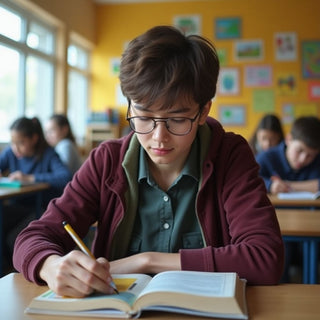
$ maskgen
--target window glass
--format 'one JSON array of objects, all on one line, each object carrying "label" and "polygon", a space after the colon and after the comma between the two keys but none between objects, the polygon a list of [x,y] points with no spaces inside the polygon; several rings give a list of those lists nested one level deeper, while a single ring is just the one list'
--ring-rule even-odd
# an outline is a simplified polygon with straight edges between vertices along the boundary
[{"label": "window glass", "polygon": [[84,70],[88,69],[88,54],[85,50],[78,46],[74,45],[70,45],[68,48],[68,64],[71,66],[76,67],[82,70]]},{"label": "window glass", "polygon": [[43,26],[35,22],[31,22],[30,24],[30,28],[27,37],[27,45],[32,48],[48,54],[52,54],[54,51],[54,40],[53,33],[49,30]]},{"label": "window glass", "polygon": [[0,142],[7,142],[10,140],[9,129],[8,129],[13,121],[18,117],[19,113],[19,103],[18,99],[19,95],[19,72],[20,56],[18,51],[9,48],[4,46],[0,45],[0,112]]},{"label": "window glass", "polygon": [[20,41],[21,39],[21,33],[22,19],[16,14],[0,6],[0,34],[1,34],[11,39],[16,41]]},{"label": "window glass", "polygon": [[47,120],[53,111],[53,81],[54,77],[53,70],[53,65],[46,61],[37,57],[32,56],[28,56],[26,66],[26,106],[25,113],[27,117],[31,117],[36,116],[43,122]]},{"label": "window glass", "polygon": [[55,77],[55,62],[54,58],[55,38],[55,33],[51,26],[37,19],[35,20],[33,15],[28,13],[23,9],[9,2],[4,6],[0,5],[0,32],[4,37],[0,38],[0,136],[0,143],[6,143],[10,142],[10,137],[9,126],[16,118],[24,116],[30,117],[37,116],[41,121],[45,121],[53,112],[54,103]]},{"label": "window glass", "polygon": [[87,77],[76,71],[70,70],[69,74],[68,89],[68,118],[72,127],[72,129],[78,143],[80,144],[84,144],[85,137],[86,131],[86,124],[88,109],[88,81]]}]

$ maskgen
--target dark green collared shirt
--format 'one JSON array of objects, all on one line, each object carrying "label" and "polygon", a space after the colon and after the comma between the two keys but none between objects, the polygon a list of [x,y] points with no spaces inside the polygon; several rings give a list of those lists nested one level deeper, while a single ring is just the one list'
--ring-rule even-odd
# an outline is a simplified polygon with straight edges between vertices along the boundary
[{"label": "dark green collared shirt", "polygon": [[199,162],[198,141],[195,139],[185,165],[180,175],[174,182],[166,192],[159,188],[153,179],[148,169],[145,151],[140,146],[138,182],[139,188],[139,197],[137,213],[131,241],[129,250],[129,254],[135,254],[141,252],[151,251],[164,252],[177,252],[182,248],[200,248],[204,246],[200,229],[195,209],[195,202],[199,181]]}]

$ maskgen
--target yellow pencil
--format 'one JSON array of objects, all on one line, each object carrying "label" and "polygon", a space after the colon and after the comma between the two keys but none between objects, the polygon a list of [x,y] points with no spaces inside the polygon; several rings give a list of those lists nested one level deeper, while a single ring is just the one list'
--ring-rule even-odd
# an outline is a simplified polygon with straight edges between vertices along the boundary
[{"label": "yellow pencil", "polygon": [[[70,224],[65,221],[62,222],[64,223],[62,223],[65,229],[72,238],[77,245],[81,250],[82,252],[86,254],[93,259],[95,259],[94,255],[91,252],[84,243],[71,226]],[[116,293],[119,294],[119,293],[114,282],[112,281],[110,284]]]}]

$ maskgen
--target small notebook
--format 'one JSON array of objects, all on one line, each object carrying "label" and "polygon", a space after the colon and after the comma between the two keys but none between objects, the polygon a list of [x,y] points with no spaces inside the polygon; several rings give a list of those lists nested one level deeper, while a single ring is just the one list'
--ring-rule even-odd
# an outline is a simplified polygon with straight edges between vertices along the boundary
[{"label": "small notebook", "polygon": [[33,182],[28,182],[16,180],[10,180],[9,178],[5,177],[1,177],[0,180],[0,187],[18,188],[23,187],[21,186],[31,185],[35,183]]},{"label": "small notebook", "polygon": [[277,195],[279,199],[300,200],[314,200],[319,198],[320,196],[320,191],[315,193],[303,191],[299,192],[296,192],[280,193]]}]

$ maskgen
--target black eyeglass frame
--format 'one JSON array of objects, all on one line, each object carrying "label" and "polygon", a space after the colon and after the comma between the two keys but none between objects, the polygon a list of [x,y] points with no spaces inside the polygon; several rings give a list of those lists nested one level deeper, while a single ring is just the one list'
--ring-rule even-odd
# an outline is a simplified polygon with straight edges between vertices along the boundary
[{"label": "black eyeglass frame", "polygon": [[[178,136],[183,136],[188,134],[191,132],[193,124],[197,118],[201,113],[201,109],[200,108],[197,114],[196,114],[194,118],[182,117],[168,117],[170,118],[155,117],[137,116],[129,117],[129,110],[131,106],[129,105],[127,112],[126,119],[129,123],[130,128],[136,133],[141,134],[148,134],[152,132],[156,127],[157,122],[165,122],[166,129],[172,134]],[[173,133],[169,128],[168,121],[171,120],[175,120],[173,119],[185,120],[189,120],[190,122],[190,129],[186,132],[182,134]],[[153,121],[153,125],[152,129],[146,132],[140,132],[135,129],[134,124],[131,120],[138,119],[142,119],[140,118],[147,120],[151,120]]]}]

